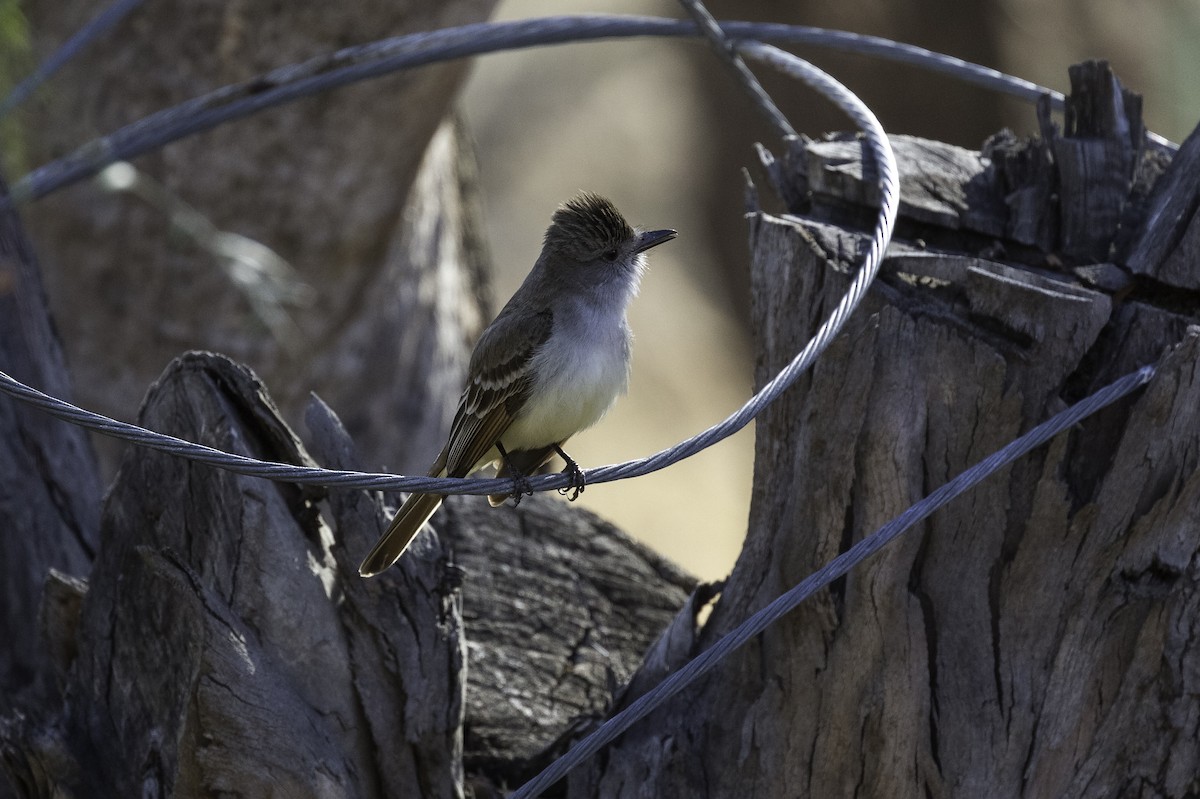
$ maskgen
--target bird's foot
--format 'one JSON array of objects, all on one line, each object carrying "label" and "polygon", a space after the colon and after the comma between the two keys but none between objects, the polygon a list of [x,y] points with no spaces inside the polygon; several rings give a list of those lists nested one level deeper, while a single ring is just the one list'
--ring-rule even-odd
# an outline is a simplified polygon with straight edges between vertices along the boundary
[{"label": "bird's foot", "polygon": [[514,507],[519,505],[524,495],[534,495],[534,490],[527,476],[519,469],[515,465],[503,445],[498,442],[496,446],[513,481],[513,491],[510,496],[514,499]]},{"label": "bird's foot", "polygon": [[528,477],[510,466],[509,469],[512,475],[513,485],[513,491],[511,495],[514,500],[514,507],[518,506],[525,495],[531,496],[535,493]]},{"label": "bird's foot", "polygon": [[563,472],[569,474],[570,478],[568,485],[557,490],[560,494],[567,497],[569,501],[574,501],[584,490],[586,486],[586,481],[582,471],[576,462],[559,447],[555,446],[557,454],[562,457],[566,465]]}]

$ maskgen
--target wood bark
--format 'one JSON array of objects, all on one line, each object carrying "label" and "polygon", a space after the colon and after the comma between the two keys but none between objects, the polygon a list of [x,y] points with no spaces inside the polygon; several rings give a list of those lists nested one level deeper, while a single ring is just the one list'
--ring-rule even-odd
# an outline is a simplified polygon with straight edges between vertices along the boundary
[{"label": "wood bark", "polygon": [[[947,796],[1192,796],[1200,789],[1200,672],[1196,668],[1200,631],[1200,426],[1200,336],[1189,286],[1200,268],[1187,254],[1196,213],[1198,130],[1161,175],[1164,157],[1142,152],[1141,125],[1105,64],[1074,69],[1071,122],[1061,134],[1045,119],[1046,139],[999,138],[1001,158],[895,136],[903,166],[901,233],[868,300],[815,368],[758,420],[754,494],[747,543],[706,624],[696,624],[692,605],[672,629],[692,632],[661,671],[676,668],[779,594],[938,486],[1076,398],[1145,363],[1157,363],[1158,374],[1142,394],[1115,406],[991,478],[764,632],[696,685],[635,727],[571,779],[570,796]],[[766,168],[791,213],[751,215],[758,384],[793,357],[844,292],[867,240],[849,228],[867,221],[876,189],[857,139],[802,143]],[[622,704],[647,687],[635,681]]]},{"label": "wood bark", "polygon": [[[20,694],[53,688],[44,678],[48,671],[37,623],[45,571],[52,566],[76,572],[85,572],[96,546],[101,485],[93,453],[83,430],[57,422],[17,401],[0,396],[0,506],[0,563],[4,564],[0,603],[0,630],[5,630],[5,645],[0,650],[0,714],[12,712]],[[0,211],[0,371],[51,395],[69,398],[73,390],[65,369],[61,343],[47,310],[41,276],[29,242],[14,210]],[[0,182],[0,198],[8,199],[7,188]]]}]

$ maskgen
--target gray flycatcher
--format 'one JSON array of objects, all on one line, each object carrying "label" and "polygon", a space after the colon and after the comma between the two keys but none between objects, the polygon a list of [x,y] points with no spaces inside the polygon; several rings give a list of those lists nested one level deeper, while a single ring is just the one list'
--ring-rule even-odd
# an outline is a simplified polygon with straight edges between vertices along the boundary
[{"label": "gray flycatcher", "polygon": [[[607,199],[585,192],[557,209],[546,232],[542,252],[523,283],[479,339],[469,363],[468,376],[447,443],[428,472],[430,476],[464,477],[493,462],[501,461],[497,477],[513,476],[519,500],[522,483],[557,452],[565,461],[577,494],[583,487],[582,472],[561,448],[569,437],[595,424],[627,388],[632,338],[625,313],[645,267],[645,250],[677,237],[676,230],[636,231]],[[444,499],[444,494],[410,494],[359,569],[362,576],[376,575],[394,564]],[[488,497],[493,507],[503,502],[507,494]]]}]

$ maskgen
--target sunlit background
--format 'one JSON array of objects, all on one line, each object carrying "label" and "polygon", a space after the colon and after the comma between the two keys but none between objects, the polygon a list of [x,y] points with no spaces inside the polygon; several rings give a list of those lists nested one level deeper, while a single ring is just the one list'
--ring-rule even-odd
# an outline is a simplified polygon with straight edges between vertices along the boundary
[{"label": "sunlit background", "polygon": [[[392,113],[432,128],[457,74],[448,66],[445,81],[410,99],[404,74],[295,103],[175,144],[134,161],[155,204],[81,185],[31,205],[23,215],[40,256],[82,405],[130,420],[152,377],[175,355],[191,347],[219,349],[259,370],[286,411],[299,405],[326,371],[316,330],[341,335],[331,299],[347,302],[345,319],[364,309],[335,291],[379,267],[381,240],[394,234],[403,194],[429,131],[412,124],[413,147],[384,124]],[[584,188],[607,195],[638,226],[677,228],[680,238],[656,250],[630,316],[636,339],[631,391],[601,424],[572,440],[567,448],[585,468],[629,460],[666,448],[724,418],[749,398],[753,366],[743,168],[755,166],[754,142],[777,149],[777,140],[704,42],[644,38],[537,48],[486,56],[475,62],[458,106],[476,150],[498,304],[508,297],[535,260],[544,230],[556,206]],[[409,4],[359,1],[353,14],[320,3],[274,7],[196,0],[183,17],[163,4],[146,3],[57,74],[18,114],[0,121],[6,172],[13,177],[153,111],[337,47],[477,19],[487,3],[447,2],[410,13]],[[1200,5],[1196,0],[896,0],[885,2],[710,0],[716,17],[831,27],[906,41],[1067,91],[1067,66],[1088,58],[1108,58],[1124,84],[1143,95],[1148,126],[1179,142],[1200,120]],[[591,486],[579,501],[704,579],[727,575],[745,534],[753,467],[752,427],[681,464],[644,478]],[[972,148],[1005,125],[1024,135],[1037,127],[1026,104],[911,67],[814,48],[795,48],[860,94],[891,132],[917,134]],[[293,312],[310,338],[290,336],[310,374],[260,344],[272,335],[254,320],[221,326],[205,302],[220,303],[226,313],[249,315],[224,278],[210,279],[214,258],[166,222],[167,205],[243,238],[279,252],[310,285],[316,301]],[[103,6],[79,0],[0,0],[0,80],[10,83],[60,46]],[[498,4],[495,20],[586,12],[685,17],[674,0],[510,1]],[[794,127],[814,138],[849,125],[829,103],[806,88],[755,67]],[[405,385],[385,368],[391,340],[375,351],[336,350],[382,366],[366,375],[384,386]],[[332,388],[389,396],[355,376]],[[163,29],[180,35],[189,48],[157,51]],[[426,464],[437,454],[422,442],[402,456]],[[397,469],[395,447],[383,448],[372,466]],[[159,347],[149,356],[134,351],[149,339]],[[129,280],[141,291],[108,290]]]},{"label": "sunlit background", "polygon": [[[753,166],[752,142],[773,143],[772,135],[702,43],[641,39],[528,50],[487,57],[476,64],[461,105],[477,147],[489,237],[497,269],[497,298],[508,297],[536,258],[543,231],[556,204],[583,188],[609,195],[636,225],[678,228],[679,239],[652,252],[651,268],[630,314],[636,340],[630,393],[600,425],[572,440],[569,452],[586,467],[649,455],[717,422],[749,398],[753,358],[748,320],[746,232],[742,214],[742,166]],[[1200,115],[1200,4],[1183,0],[1137,3],[1109,0],[1049,4],[1023,0],[837,4],[833,2],[714,2],[707,4],[718,18],[766,20],[841,28],[899,39],[975,61],[1065,91],[1068,65],[1092,57],[1108,58],[1125,84],[1145,95],[1145,115],[1151,128],[1178,141],[1190,132]],[[744,538],[752,473],[753,429],[749,429],[687,461],[646,478],[590,487],[580,501],[699,576],[713,579],[727,574]],[[1002,125],[1027,134],[1037,129],[1031,107],[917,69],[814,49],[797,51],[833,73],[872,105],[889,131],[919,134],[974,148]],[[814,137],[848,125],[828,103],[801,86],[765,75],[767,87],[797,129]],[[677,2],[549,2],[510,0],[499,5],[496,20],[593,11],[683,17]]]}]

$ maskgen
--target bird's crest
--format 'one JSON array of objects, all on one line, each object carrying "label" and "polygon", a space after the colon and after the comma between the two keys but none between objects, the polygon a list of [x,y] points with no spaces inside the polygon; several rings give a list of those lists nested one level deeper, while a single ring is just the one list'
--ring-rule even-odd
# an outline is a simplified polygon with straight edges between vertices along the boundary
[{"label": "bird's crest", "polygon": [[561,250],[579,250],[593,252],[600,251],[620,244],[637,234],[617,209],[609,200],[593,193],[585,192],[575,197],[559,207],[553,215],[552,222],[545,235],[545,246]]}]

